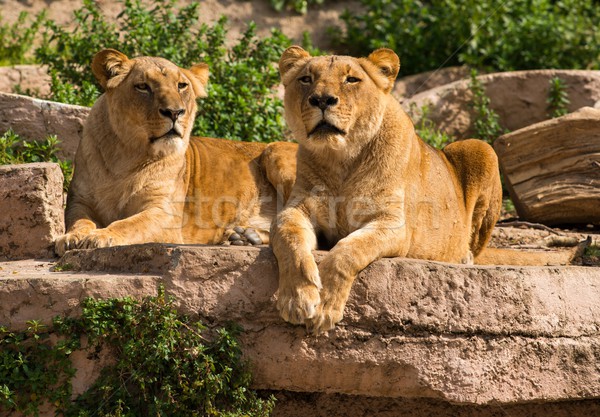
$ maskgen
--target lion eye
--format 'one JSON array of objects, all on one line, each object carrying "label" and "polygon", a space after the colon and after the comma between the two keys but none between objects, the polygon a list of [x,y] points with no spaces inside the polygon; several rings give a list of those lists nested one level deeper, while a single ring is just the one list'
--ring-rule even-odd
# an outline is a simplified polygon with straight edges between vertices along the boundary
[{"label": "lion eye", "polygon": [[348,76],[345,81],[347,83],[352,84],[357,83],[361,81],[359,78],[351,76]]},{"label": "lion eye", "polygon": [[178,88],[179,90],[183,90],[187,88],[188,87],[188,83],[183,82],[179,82],[181,83],[178,83]]},{"label": "lion eye", "polygon": [[151,90],[149,85],[145,83],[141,83],[134,85],[135,89],[141,92],[150,92]]},{"label": "lion eye", "polygon": [[311,83],[312,82],[312,78],[309,76],[304,76],[302,77],[301,77],[297,80],[302,84],[307,85]]}]

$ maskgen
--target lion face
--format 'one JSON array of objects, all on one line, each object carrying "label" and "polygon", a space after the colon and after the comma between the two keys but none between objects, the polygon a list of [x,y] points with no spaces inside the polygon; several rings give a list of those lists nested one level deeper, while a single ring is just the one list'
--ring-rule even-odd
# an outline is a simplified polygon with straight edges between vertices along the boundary
[{"label": "lion face", "polygon": [[208,80],[208,67],[204,64],[196,65],[189,69],[180,68],[168,60],[152,57],[143,57],[132,59],[115,50],[107,49],[96,54],[92,63],[92,69],[96,77],[106,92],[104,100],[107,100],[108,118],[113,131],[127,148],[147,153],[149,157],[160,158],[177,153],[184,153],[188,144],[197,108],[196,98],[206,96],[205,86]]},{"label": "lion face", "polygon": [[345,56],[326,56],[312,57],[303,49],[297,46],[292,46],[285,51],[280,60],[279,67],[285,89],[284,103],[286,120],[294,136],[300,143],[313,150],[329,149],[350,151],[364,144],[379,130],[383,117],[386,100],[392,88],[400,66],[398,56],[390,49],[380,49],[374,52],[367,58],[356,58]]}]

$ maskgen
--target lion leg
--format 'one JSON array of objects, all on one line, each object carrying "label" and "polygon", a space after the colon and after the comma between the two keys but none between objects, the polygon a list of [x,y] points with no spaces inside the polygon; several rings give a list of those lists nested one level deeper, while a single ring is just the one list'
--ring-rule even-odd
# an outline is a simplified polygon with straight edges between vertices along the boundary
[{"label": "lion leg", "polygon": [[277,216],[271,228],[271,245],[278,262],[279,274],[279,281],[277,307],[283,319],[294,324],[302,324],[314,317],[320,298],[319,292],[321,288],[321,284],[318,268],[311,251],[317,248],[317,239],[314,227],[304,212],[295,207],[288,207]]},{"label": "lion leg", "polygon": [[66,233],[55,240],[55,251],[58,256],[62,256],[67,250],[80,248],[83,240],[91,233],[98,228],[98,224],[94,220],[95,216],[89,205],[86,201],[82,201],[76,191],[77,181],[75,178],[68,192],[67,205],[65,212],[65,217]]},{"label": "lion leg", "polygon": [[444,148],[443,152],[454,167],[464,192],[465,208],[470,215],[471,219],[470,250],[475,258],[480,254],[490,240],[492,231],[499,217],[502,203],[502,191],[497,157],[492,147],[483,141],[477,140],[463,140],[451,144]]},{"label": "lion leg", "polygon": [[316,314],[309,324],[310,330],[315,334],[325,332],[333,328],[335,324],[342,319],[345,306],[348,299],[352,284],[358,274],[371,263],[383,257],[400,256],[405,256],[408,250],[405,238],[405,228],[403,222],[375,221],[352,233],[337,243],[319,265],[319,270],[323,287],[320,293],[321,301]]},{"label": "lion leg", "polygon": [[476,258],[487,245],[491,237],[492,231],[500,215],[502,200],[502,189],[499,176],[496,181],[490,178],[490,183],[486,190],[482,192],[477,200],[473,213],[471,239],[471,250]]},{"label": "lion leg", "polygon": [[296,178],[296,163],[297,145],[287,142],[275,142],[268,145],[263,152],[261,160],[267,179],[275,189],[283,205],[287,201],[289,197]]},{"label": "lion leg", "polygon": [[89,234],[82,239],[78,246],[79,248],[86,249],[153,242],[174,243],[183,243],[181,232],[181,218],[175,215],[166,213],[162,210],[157,208],[152,208],[141,212],[127,218],[113,222],[108,227],[99,229],[92,230]]}]

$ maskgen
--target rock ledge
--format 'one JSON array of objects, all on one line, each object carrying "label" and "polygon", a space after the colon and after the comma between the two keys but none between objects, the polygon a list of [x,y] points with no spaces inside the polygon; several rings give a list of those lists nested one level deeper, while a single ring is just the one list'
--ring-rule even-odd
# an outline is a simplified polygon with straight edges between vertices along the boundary
[{"label": "rock ledge", "polygon": [[23,260],[20,268],[13,263],[14,272],[0,279],[0,321],[18,329],[30,318],[51,317],[59,313],[78,314],[78,301],[87,296],[101,297],[154,295],[159,285],[164,285],[184,312],[200,315],[210,326],[234,320],[245,328],[242,338],[245,353],[254,365],[255,387],[262,389],[394,398],[422,398],[466,405],[503,404],[593,399],[600,397],[599,361],[600,355],[600,269],[579,267],[471,267],[396,258],[379,260],[364,270],[355,283],[342,323],[326,336],[312,337],[301,327],[286,324],[277,316],[274,299],[277,286],[275,258],[269,248],[246,248],[150,244],[69,252],[58,263],[71,269],[67,272],[51,272],[43,264],[33,268]]}]

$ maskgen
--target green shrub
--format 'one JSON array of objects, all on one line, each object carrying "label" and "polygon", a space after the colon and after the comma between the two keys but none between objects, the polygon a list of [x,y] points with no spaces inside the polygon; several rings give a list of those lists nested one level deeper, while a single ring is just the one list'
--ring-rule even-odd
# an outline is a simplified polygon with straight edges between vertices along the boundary
[{"label": "green shrub", "polygon": [[473,97],[471,104],[475,113],[473,124],[476,137],[489,143],[492,144],[494,140],[507,131],[499,124],[499,116],[494,110],[490,108],[490,99],[487,95],[483,86],[478,78],[478,74],[476,70],[471,70],[470,83],[470,87]]},{"label": "green shrub", "polygon": [[293,10],[298,13],[302,14],[306,14],[309,6],[318,5],[322,5],[325,0],[270,0],[270,3],[275,10],[280,11],[285,9],[289,9]]},{"label": "green shrub", "polygon": [[553,118],[559,117],[568,114],[568,106],[570,103],[566,89],[566,83],[559,77],[554,77],[550,79],[549,93],[547,101],[548,105],[548,117]]},{"label": "green shrub", "polygon": [[277,68],[273,65],[290,42],[280,31],[273,31],[270,37],[258,40],[254,24],[250,23],[238,43],[228,50],[225,43],[227,21],[224,17],[211,26],[198,24],[199,3],[195,2],[177,9],[175,0],[153,0],[148,7],[137,0],[125,0],[121,12],[114,23],[104,16],[95,1],[85,0],[82,9],[75,12],[74,29],[68,29],[50,21],[46,22],[42,45],[35,50],[38,61],[48,64],[52,75],[52,99],[74,104],[91,105],[100,92],[90,68],[93,55],[104,48],[115,48],[131,57],[144,55],[164,57],[185,68],[201,61],[209,65],[211,73],[208,91],[209,97],[201,101],[193,134],[251,141],[270,141],[282,139],[283,124],[281,100],[275,97],[274,88],[279,82]]},{"label": "green shrub", "polygon": [[[57,415],[74,416],[171,416],[178,417],[199,416],[260,417],[270,415],[274,404],[274,398],[261,399],[249,388],[250,376],[236,340],[237,330],[220,329],[207,341],[206,330],[201,324],[177,313],[171,300],[160,290],[158,296],[145,298],[141,303],[130,298],[101,300],[86,299],[82,304],[81,318],[55,318],[53,328],[59,342],[52,342],[47,329],[32,321],[27,332],[11,332],[0,326],[0,407],[8,411],[17,410],[35,416],[41,403],[48,401],[57,408]],[[72,352],[81,349],[96,357],[100,351],[109,351],[114,355],[115,361],[103,369],[97,381],[85,392],[71,402],[71,380],[75,373],[69,358]]]},{"label": "green shrub", "polygon": [[[38,32],[40,26],[45,20],[45,12],[40,13],[32,22],[28,22],[28,13],[22,11],[18,17],[17,21],[13,24],[0,24],[0,65],[17,65],[32,62],[33,58],[30,54],[34,38]],[[0,22],[2,21],[0,15]]]},{"label": "green shrub", "polygon": [[29,163],[42,162],[53,162],[58,163],[63,173],[64,179],[63,187],[66,192],[71,181],[73,170],[72,162],[59,159],[57,155],[60,149],[59,144],[60,142],[55,135],[48,136],[45,140],[39,141],[26,141],[20,138],[11,128],[0,137],[0,165]]},{"label": "green shrub", "polygon": [[434,148],[441,149],[446,145],[456,140],[455,138],[448,134],[439,130],[429,118],[430,109],[429,105],[425,105],[419,109],[415,109],[414,102],[410,113],[414,114],[419,113],[419,120],[415,125],[415,129],[420,138]]},{"label": "green shrub", "polygon": [[474,67],[500,71],[543,68],[600,68],[600,8],[595,0],[508,0],[502,1],[486,0],[360,0],[366,11],[358,15],[347,11],[341,16],[346,27],[334,29],[332,35],[339,48],[354,55],[366,55],[379,46],[393,48],[400,56],[404,75],[437,69],[441,67],[464,64]]},{"label": "green shrub", "polygon": [[69,382],[76,373],[69,358],[76,344],[74,340],[60,340],[56,343],[50,342],[50,335],[45,327],[36,321],[29,321],[27,330],[23,332],[11,332],[6,327],[0,326],[0,410],[10,411],[15,410],[20,411],[27,415],[36,415],[41,404],[48,402],[59,408],[65,408],[71,395],[71,386]]}]

